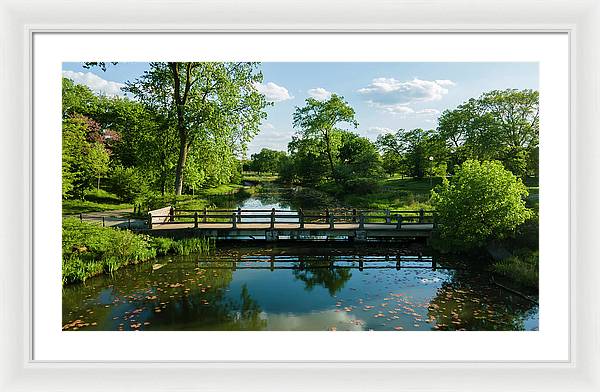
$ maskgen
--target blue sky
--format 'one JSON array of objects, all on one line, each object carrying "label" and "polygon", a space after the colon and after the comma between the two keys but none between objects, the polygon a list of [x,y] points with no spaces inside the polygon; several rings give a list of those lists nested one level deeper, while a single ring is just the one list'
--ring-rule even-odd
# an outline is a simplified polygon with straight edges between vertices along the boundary
[{"label": "blue sky", "polygon": [[[343,96],[355,110],[359,125],[356,132],[374,141],[380,133],[394,131],[400,128],[436,128],[438,115],[445,109],[451,109],[470,98],[479,96],[484,92],[496,89],[538,89],[538,63],[384,63],[320,63],[298,62],[294,63],[262,63],[263,83],[257,87],[274,104],[267,109],[268,116],[261,126],[261,131],[249,145],[248,153],[252,154],[264,147],[285,151],[288,143],[295,131],[292,126],[292,114],[296,106],[302,106],[307,97],[312,96],[318,99],[326,99],[331,92]],[[121,63],[109,66],[105,72],[99,69],[84,69],[80,63],[63,63],[63,75],[88,86],[97,92],[109,95],[121,95],[120,88],[125,81],[135,79],[147,69],[147,63]]]}]

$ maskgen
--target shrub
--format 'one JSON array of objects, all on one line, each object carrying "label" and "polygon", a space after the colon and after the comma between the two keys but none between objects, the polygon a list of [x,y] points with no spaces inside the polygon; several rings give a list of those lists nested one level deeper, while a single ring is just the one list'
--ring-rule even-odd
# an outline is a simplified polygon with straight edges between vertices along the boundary
[{"label": "shrub", "polygon": [[432,201],[436,210],[440,235],[445,244],[453,250],[467,250],[483,246],[490,240],[501,239],[515,232],[516,228],[532,216],[531,210],[527,209],[524,200],[528,193],[521,180],[505,169],[499,161],[486,161],[482,163],[474,160],[467,160],[456,171],[450,182],[446,181],[432,192]]},{"label": "shrub", "polygon": [[369,194],[378,191],[379,185],[378,181],[374,179],[370,178],[355,178],[344,181],[342,185],[343,192],[352,194],[361,195]]},{"label": "shrub", "polygon": [[109,176],[109,188],[111,191],[122,199],[130,202],[139,201],[149,193],[149,188],[143,173],[139,170],[135,168],[125,168],[121,166],[117,166],[111,169]]},{"label": "shrub", "polygon": [[84,282],[87,278],[104,273],[111,273],[128,264],[133,264],[152,259],[159,255],[165,255],[171,253],[186,255],[193,253],[207,253],[214,245],[214,241],[207,238],[191,238],[177,241],[169,238],[152,237],[145,235],[136,234],[130,231],[104,227],[72,218],[63,219],[62,258],[63,284],[79,282]]}]

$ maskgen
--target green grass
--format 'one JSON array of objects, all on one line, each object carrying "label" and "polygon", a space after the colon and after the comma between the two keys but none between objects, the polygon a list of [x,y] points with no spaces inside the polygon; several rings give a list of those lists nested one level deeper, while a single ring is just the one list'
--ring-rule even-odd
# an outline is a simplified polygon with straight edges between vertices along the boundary
[{"label": "green grass", "polygon": [[121,201],[116,195],[101,189],[85,192],[84,200],[74,199],[62,201],[62,211],[63,215],[73,215],[81,213],[85,213],[101,211],[106,211],[126,209],[133,209],[133,204]]},{"label": "green grass", "polygon": [[539,280],[539,252],[524,249],[517,252],[513,255],[495,263],[492,267],[493,272],[504,277],[508,278],[512,281],[522,286],[532,288],[537,288]]},{"label": "green grass", "polygon": [[260,174],[251,172],[247,172],[243,174],[243,181],[248,181],[260,183],[267,182],[276,182],[279,178],[280,177],[276,174],[272,173],[266,173],[268,174],[262,173]]},{"label": "green grass", "polygon": [[92,223],[82,222],[73,218],[67,218],[63,220],[62,237],[62,278],[63,284],[82,282],[91,277],[105,273],[112,273],[122,267],[131,264],[135,264],[152,259],[159,255],[173,254],[208,253],[214,246],[214,240],[206,238],[196,238],[177,240],[139,235],[127,230],[122,230],[102,227]]},{"label": "green grass", "polygon": [[426,178],[421,179],[409,178],[392,177],[385,179],[379,180],[376,187],[372,188],[369,193],[359,195],[350,193],[342,196],[341,200],[346,205],[358,208],[383,209],[416,210],[421,208],[426,209],[431,209],[430,201],[431,191],[436,185],[441,183],[442,179],[438,177],[430,179]]}]

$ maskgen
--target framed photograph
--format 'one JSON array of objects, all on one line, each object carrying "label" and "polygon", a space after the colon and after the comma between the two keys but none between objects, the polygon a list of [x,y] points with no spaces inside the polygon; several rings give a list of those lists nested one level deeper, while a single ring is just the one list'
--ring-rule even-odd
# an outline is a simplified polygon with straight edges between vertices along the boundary
[{"label": "framed photograph", "polygon": [[78,383],[92,389],[270,389],[420,390],[599,390],[600,383],[594,371],[599,363],[597,266],[592,262],[594,253],[596,137],[593,126],[598,90],[598,6],[593,2],[556,1],[548,8],[530,0],[513,4],[488,1],[476,9],[462,0],[439,4],[356,4],[347,7],[348,18],[340,24],[334,4],[208,4],[130,3],[106,7],[90,5],[76,9],[59,2],[36,2],[35,9],[7,1],[0,7],[7,55],[2,61],[3,156],[7,190],[2,196],[7,224],[2,230],[7,256],[2,282],[2,390],[62,390]]}]

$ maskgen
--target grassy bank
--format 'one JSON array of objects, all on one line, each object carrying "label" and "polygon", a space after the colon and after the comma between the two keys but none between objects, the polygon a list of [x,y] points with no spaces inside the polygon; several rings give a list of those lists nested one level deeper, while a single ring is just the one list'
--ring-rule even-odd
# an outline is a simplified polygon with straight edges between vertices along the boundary
[{"label": "grassy bank", "polygon": [[122,201],[115,195],[104,190],[97,190],[87,191],[83,200],[79,199],[63,200],[62,203],[62,211],[63,215],[74,215],[84,213],[103,211],[123,210],[128,209],[133,210],[133,204]]},{"label": "grassy bank", "polygon": [[131,231],[108,228],[104,228],[93,223],[81,222],[76,219],[68,218],[63,220],[62,237],[62,278],[63,284],[82,282],[91,277],[105,273],[111,273],[126,265],[134,264],[153,259],[158,255],[175,254],[188,254],[196,252],[207,253],[214,245],[214,241],[204,238],[195,238],[180,240],[174,240],[167,238],[158,238],[135,234]]},{"label": "grassy bank", "polygon": [[539,252],[524,249],[503,260],[496,262],[492,267],[493,272],[523,287],[530,288],[537,288],[539,280]]}]

